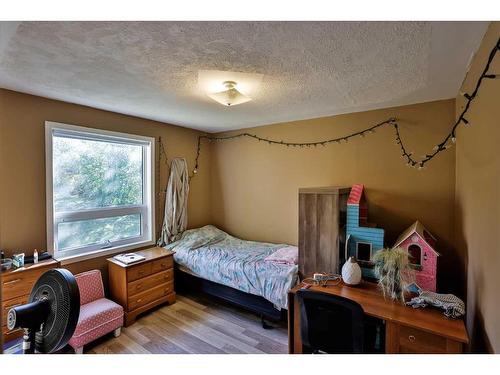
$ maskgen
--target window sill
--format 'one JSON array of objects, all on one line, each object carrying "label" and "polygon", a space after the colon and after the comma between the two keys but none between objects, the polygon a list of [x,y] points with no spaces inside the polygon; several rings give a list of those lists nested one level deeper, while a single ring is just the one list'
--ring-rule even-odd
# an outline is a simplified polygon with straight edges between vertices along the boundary
[{"label": "window sill", "polygon": [[65,265],[69,264],[102,257],[114,255],[125,251],[137,249],[142,248],[148,246],[154,246],[156,242],[152,241],[147,241],[143,242],[139,242],[125,245],[118,246],[111,248],[103,249],[76,255],[68,256],[65,257],[63,256],[58,257],[54,256],[54,258],[62,264],[60,265]]}]

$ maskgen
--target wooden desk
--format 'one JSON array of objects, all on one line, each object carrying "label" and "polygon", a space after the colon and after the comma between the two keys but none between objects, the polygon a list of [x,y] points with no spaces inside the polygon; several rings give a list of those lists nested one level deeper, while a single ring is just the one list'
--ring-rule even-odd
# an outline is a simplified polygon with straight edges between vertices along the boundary
[{"label": "wooden desk", "polygon": [[[344,297],[352,300],[360,304],[367,315],[384,320],[386,328],[386,353],[462,353],[464,344],[468,343],[468,337],[463,320],[446,318],[440,310],[430,308],[416,309],[384,298],[375,283],[364,282],[360,285],[353,287],[342,284],[324,287],[314,286],[308,289]],[[298,305],[298,300],[295,294],[303,285],[299,285],[290,291],[288,296],[289,308],[288,313],[289,353],[302,353],[302,343],[300,335],[300,309]]]}]

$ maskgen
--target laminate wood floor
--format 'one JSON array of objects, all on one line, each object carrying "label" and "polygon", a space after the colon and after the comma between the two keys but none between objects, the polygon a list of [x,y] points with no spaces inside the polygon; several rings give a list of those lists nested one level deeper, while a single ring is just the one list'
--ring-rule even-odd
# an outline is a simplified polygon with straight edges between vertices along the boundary
[{"label": "laminate wood floor", "polygon": [[111,334],[85,347],[84,353],[146,354],[155,353],[179,354],[192,353],[192,354],[255,353],[284,354],[288,352],[287,329],[283,323],[271,330],[263,329],[258,317],[208,296],[196,294],[197,295],[178,295],[176,303],[163,306],[141,317],[132,325],[122,329],[121,337],[115,338]]}]

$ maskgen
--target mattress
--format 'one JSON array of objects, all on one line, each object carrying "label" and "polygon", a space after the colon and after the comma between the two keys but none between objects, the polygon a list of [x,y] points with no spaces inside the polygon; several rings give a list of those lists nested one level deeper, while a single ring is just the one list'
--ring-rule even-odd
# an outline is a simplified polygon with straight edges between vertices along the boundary
[{"label": "mattress", "polygon": [[277,309],[287,308],[287,293],[297,283],[298,273],[298,266],[263,261],[265,258],[279,249],[289,245],[268,243],[242,240],[232,236],[211,225],[185,231],[179,240],[164,247],[175,252],[174,258],[180,268],[199,277],[237,289],[244,292],[260,296],[273,303]]}]

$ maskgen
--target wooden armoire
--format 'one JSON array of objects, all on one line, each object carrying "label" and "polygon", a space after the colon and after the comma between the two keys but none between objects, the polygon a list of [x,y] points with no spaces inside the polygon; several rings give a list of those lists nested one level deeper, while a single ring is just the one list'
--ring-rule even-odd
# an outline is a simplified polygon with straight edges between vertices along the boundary
[{"label": "wooden armoire", "polygon": [[350,187],[321,187],[317,188],[299,188],[299,275],[301,279],[309,277],[318,272],[339,273],[340,262],[344,259],[345,233],[347,202],[350,191]]}]

